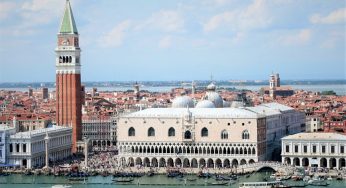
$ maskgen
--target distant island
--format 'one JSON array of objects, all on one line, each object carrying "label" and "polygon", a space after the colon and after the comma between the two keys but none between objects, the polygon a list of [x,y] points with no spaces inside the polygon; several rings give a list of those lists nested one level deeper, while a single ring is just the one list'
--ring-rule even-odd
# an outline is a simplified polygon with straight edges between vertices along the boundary
[{"label": "distant island", "polygon": [[[346,85],[346,80],[339,79],[341,80],[282,80],[281,83],[283,85]],[[0,84],[0,88],[24,88],[28,87],[37,88],[42,87],[55,88],[55,82],[2,82]],[[132,87],[135,81],[89,81],[81,83],[87,87]],[[215,82],[220,86],[249,86],[264,85],[268,85],[268,80],[220,80]],[[192,85],[191,84],[192,81],[185,80],[183,81],[137,81],[142,85],[149,87],[176,86],[176,87]],[[194,80],[195,84],[196,82],[198,86],[207,86],[210,82],[210,80]]]}]

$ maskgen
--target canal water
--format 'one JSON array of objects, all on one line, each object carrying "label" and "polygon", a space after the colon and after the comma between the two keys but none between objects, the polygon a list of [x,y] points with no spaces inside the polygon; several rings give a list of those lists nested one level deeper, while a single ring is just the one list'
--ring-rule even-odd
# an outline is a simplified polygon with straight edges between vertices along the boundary
[{"label": "canal water", "polygon": [[[199,178],[195,181],[191,182],[187,181],[185,186],[185,181],[175,178],[169,178],[164,175],[158,175],[150,177],[144,176],[139,178],[135,178],[133,182],[120,184],[112,183],[113,176],[104,177],[100,176],[90,177],[84,182],[70,182],[66,177],[42,176],[30,176],[15,174],[5,177],[0,177],[0,188],[23,188],[21,187],[30,188],[61,188],[65,185],[69,185],[72,188],[108,188],[112,187],[123,188],[146,187],[158,187],[162,188],[181,187],[206,187],[208,182],[216,182],[213,178],[205,179]],[[240,182],[246,182],[263,181],[263,178],[268,177],[272,173],[264,172],[253,173],[248,179],[244,176],[240,176],[235,184],[224,186],[211,186],[214,187],[227,187],[238,188]],[[329,188],[346,188],[346,181],[341,181],[333,180],[329,182]],[[295,184],[304,182],[298,182],[288,181],[288,183],[293,183]],[[316,188],[318,187],[312,186],[307,186],[307,188]],[[191,175],[190,177],[195,177],[197,176]]]}]

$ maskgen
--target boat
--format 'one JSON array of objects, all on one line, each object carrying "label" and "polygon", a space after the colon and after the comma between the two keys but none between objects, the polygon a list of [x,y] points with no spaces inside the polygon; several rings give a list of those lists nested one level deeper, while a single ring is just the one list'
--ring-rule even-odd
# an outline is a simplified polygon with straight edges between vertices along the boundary
[{"label": "boat", "polygon": [[219,175],[218,174],[215,178],[216,181],[226,181],[224,180],[228,181],[232,179],[231,177],[227,177]]},{"label": "boat", "polygon": [[230,182],[224,181],[220,182],[211,182],[207,183],[207,185],[216,186],[222,185],[226,185]]},{"label": "boat", "polygon": [[267,188],[280,187],[284,187],[288,188],[290,186],[286,186],[282,184],[284,183],[277,181],[273,181],[271,182],[244,182],[239,184],[239,188]]},{"label": "boat", "polygon": [[245,178],[249,178],[251,175],[252,174],[247,174],[245,177]]},{"label": "boat", "polygon": [[271,174],[269,178],[272,179],[276,179],[276,174]]},{"label": "boat", "polygon": [[320,179],[311,179],[313,180],[309,180],[308,183],[309,185],[318,186],[327,186],[330,184],[325,181]]},{"label": "boat", "polygon": [[73,186],[67,185],[53,185],[52,188],[69,188]]},{"label": "boat", "polygon": [[303,179],[303,177],[298,175],[295,175],[290,178],[294,181],[299,181]]},{"label": "boat", "polygon": [[85,177],[71,177],[67,179],[70,181],[83,181],[87,178]]},{"label": "boat", "polygon": [[150,177],[155,175],[156,174],[152,171],[151,171],[147,173],[148,174],[146,175]]},{"label": "boat", "polygon": [[229,176],[231,179],[232,180],[237,180],[238,178],[238,176],[234,174],[233,174]]},{"label": "boat", "polygon": [[308,185],[305,183],[301,184],[301,183],[297,184],[291,184],[291,187],[294,188],[305,187]]},{"label": "boat", "polygon": [[309,176],[305,176],[303,179],[303,181],[307,181],[311,180],[311,177]]},{"label": "boat", "polygon": [[212,175],[211,174],[207,172],[208,173],[199,172],[197,175],[198,177],[203,178],[210,178]]},{"label": "boat", "polygon": [[178,177],[179,176],[180,177],[184,175],[179,172],[169,172],[168,174],[167,172],[167,177]]},{"label": "boat", "polygon": [[192,178],[186,178],[187,181],[196,181],[198,179],[196,178],[190,177]]},{"label": "boat", "polygon": [[133,181],[135,179],[131,178],[116,178],[118,179],[113,179],[112,181],[120,183],[128,183]]},{"label": "boat", "polygon": [[11,174],[7,172],[2,172],[4,173],[0,173],[0,176],[9,176]]}]

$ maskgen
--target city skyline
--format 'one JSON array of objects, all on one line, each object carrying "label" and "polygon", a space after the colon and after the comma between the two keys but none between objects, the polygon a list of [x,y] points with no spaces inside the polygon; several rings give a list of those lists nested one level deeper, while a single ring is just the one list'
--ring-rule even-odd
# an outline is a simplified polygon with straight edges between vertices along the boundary
[{"label": "city skyline", "polygon": [[[74,11],[74,17],[79,26],[80,40],[82,50],[82,81],[173,80],[206,80],[213,74],[215,80],[265,80],[272,71],[279,72],[283,79],[345,79],[345,34],[345,3],[341,1],[306,1],[302,2],[286,1],[228,1],[220,0],[192,1],[188,2],[180,1],[161,2],[153,1],[146,3],[142,2],[102,1],[95,3],[89,1],[71,0]],[[55,36],[59,27],[65,1],[5,1],[1,2],[0,26],[1,40],[0,57],[2,57],[0,75],[0,82],[47,81],[54,81],[55,56],[52,52],[56,45]],[[326,65],[336,68],[326,69]]]}]

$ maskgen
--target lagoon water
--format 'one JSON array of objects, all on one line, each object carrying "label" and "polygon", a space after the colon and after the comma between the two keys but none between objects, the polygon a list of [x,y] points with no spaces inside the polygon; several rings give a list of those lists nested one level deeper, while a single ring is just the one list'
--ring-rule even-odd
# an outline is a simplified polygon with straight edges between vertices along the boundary
[{"label": "lagoon water", "polygon": [[[69,185],[73,188],[112,188],[110,187],[119,188],[149,187],[158,187],[162,188],[177,187],[206,187],[206,182],[215,182],[214,178],[207,179],[203,179],[199,178],[194,182],[187,182],[185,186],[183,181],[178,180],[180,179],[174,178],[168,178],[164,175],[158,175],[150,177],[146,176],[139,178],[135,178],[133,182],[129,184],[118,184],[112,183],[112,176],[104,177],[100,176],[90,177],[83,183],[83,181],[79,182],[69,182],[66,177],[43,176],[30,176],[15,174],[5,177],[0,177],[0,188],[23,188],[21,187],[30,188],[55,188],[62,187],[62,185]],[[245,176],[240,177],[238,182],[232,185],[222,186],[211,186],[214,187],[227,187],[238,188],[240,182],[247,182],[262,181],[263,177],[268,177],[270,173],[263,172],[259,172],[252,175],[248,178],[243,177]],[[342,181],[333,180],[328,182],[330,183],[329,188],[346,188],[346,180]],[[307,188],[317,188],[314,186],[307,186]],[[291,183],[298,183],[296,182],[288,181]],[[137,183],[141,184],[138,187]]]},{"label": "lagoon water", "polygon": [[[333,84],[329,85],[292,85],[291,87],[295,90],[303,90],[317,92],[331,90],[335,91],[337,95],[346,95],[346,85],[338,84]],[[151,92],[166,92],[171,91],[172,88],[180,87],[182,86],[143,86],[139,89],[143,90],[147,90]],[[258,91],[263,87],[267,85],[241,85],[243,86],[235,85],[226,85],[228,86],[219,85],[218,87],[230,88],[243,89],[255,91]],[[122,91],[131,90],[134,88],[132,87],[126,87],[118,86],[116,87],[98,87],[99,92],[100,91]],[[0,90],[5,90],[22,91],[26,91],[29,89],[27,88],[0,88]],[[92,90],[92,88],[90,87],[86,87],[86,91],[88,92]],[[51,91],[55,90],[55,88],[49,88],[50,92]],[[189,86],[185,86],[186,88]]]}]

